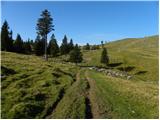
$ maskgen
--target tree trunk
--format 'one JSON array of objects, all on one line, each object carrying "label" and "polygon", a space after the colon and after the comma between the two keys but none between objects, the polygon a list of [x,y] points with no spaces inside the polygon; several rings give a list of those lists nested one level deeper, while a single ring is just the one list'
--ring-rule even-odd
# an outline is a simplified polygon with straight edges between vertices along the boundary
[{"label": "tree trunk", "polygon": [[48,60],[47,53],[47,35],[45,35],[45,55],[44,55],[46,62]]}]

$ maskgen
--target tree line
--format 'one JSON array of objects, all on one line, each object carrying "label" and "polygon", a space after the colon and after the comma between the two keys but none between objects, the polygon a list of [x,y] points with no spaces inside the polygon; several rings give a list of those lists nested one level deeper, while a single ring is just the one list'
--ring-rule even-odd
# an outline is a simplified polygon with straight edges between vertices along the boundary
[{"label": "tree line", "polygon": [[12,35],[13,34],[12,29],[10,32],[9,30],[9,26],[7,22],[8,21],[5,21],[2,26],[1,31],[1,50],[4,51],[15,52],[20,53],[24,53],[28,54],[26,53],[31,53],[32,49],[31,51],[31,44],[34,42],[29,40],[27,41],[23,41],[20,35],[21,34],[17,34],[17,36],[15,40],[13,40]]},{"label": "tree line", "polygon": [[[37,35],[34,41],[29,39],[26,41],[25,41],[21,38],[20,34],[17,34],[17,36],[15,40],[13,40],[12,34],[13,34],[12,30],[9,30],[9,26],[7,21],[5,20],[2,26],[1,31],[1,50],[4,51],[14,52],[26,54],[34,54],[38,56],[40,56],[44,55],[44,56],[47,61],[48,56],[53,57],[57,57],[57,56],[69,54],[70,56],[69,61],[72,62],[77,63],[82,62],[83,58],[80,47],[76,43],[74,46],[72,38],[68,43],[68,39],[66,35],[64,35],[64,37],[60,46],[58,44],[54,34],[52,33],[51,37],[48,39],[50,39],[48,44],[47,41],[47,34],[54,31],[53,19],[51,16],[49,11],[48,10],[44,10],[41,14],[40,16],[41,16],[37,21],[36,29],[37,31]],[[102,52],[101,59],[101,63],[108,64],[109,62],[109,57],[108,57],[106,48],[103,47],[103,43],[102,45],[103,50]],[[99,47],[101,46],[97,45],[90,46],[88,42],[87,45],[83,47],[86,50],[95,50],[101,48]]]},{"label": "tree line", "polygon": [[[13,34],[12,29],[10,32],[9,30],[9,26],[7,21],[5,21],[2,26],[1,33],[1,50],[3,51],[14,52],[26,54],[34,54],[38,56],[40,56],[44,55],[45,49],[45,40],[38,34],[35,40],[35,41],[29,39],[26,41],[24,41],[20,35],[21,34],[17,34],[17,36],[15,40],[13,39],[12,34]],[[47,54],[51,56],[52,57],[58,57],[56,56],[67,54],[74,49],[75,45],[74,46],[73,41],[71,38],[69,43],[66,34],[64,37],[62,41],[62,42],[61,46],[59,46],[56,39],[54,34],[52,34],[50,38],[49,42],[47,46]]]},{"label": "tree line", "polygon": [[82,47],[84,48],[82,49],[87,50],[95,50],[100,49],[100,45],[89,45],[89,43],[88,43]]}]

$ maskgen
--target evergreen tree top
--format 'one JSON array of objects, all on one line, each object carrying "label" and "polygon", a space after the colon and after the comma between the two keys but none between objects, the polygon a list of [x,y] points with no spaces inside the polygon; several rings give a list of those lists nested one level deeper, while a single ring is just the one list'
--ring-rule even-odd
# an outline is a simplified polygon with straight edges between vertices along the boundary
[{"label": "evergreen tree top", "polygon": [[67,40],[67,36],[65,35],[62,41],[62,44],[68,44]]},{"label": "evergreen tree top", "polygon": [[51,36],[51,40],[54,40],[55,39],[55,35],[53,33]]},{"label": "evergreen tree top", "polygon": [[79,48],[78,43],[77,45],[76,43],[75,48]]},{"label": "evergreen tree top", "polygon": [[39,34],[44,35],[48,34],[50,31],[55,30],[53,29],[54,25],[52,23],[53,20],[50,13],[46,8],[44,11],[43,10],[40,16],[42,17],[38,19],[37,27],[36,28]]},{"label": "evergreen tree top", "polygon": [[2,30],[8,30],[9,28],[8,22],[5,20],[2,26]]},{"label": "evergreen tree top", "polygon": [[17,34],[17,36],[16,40],[22,40],[20,34]]}]

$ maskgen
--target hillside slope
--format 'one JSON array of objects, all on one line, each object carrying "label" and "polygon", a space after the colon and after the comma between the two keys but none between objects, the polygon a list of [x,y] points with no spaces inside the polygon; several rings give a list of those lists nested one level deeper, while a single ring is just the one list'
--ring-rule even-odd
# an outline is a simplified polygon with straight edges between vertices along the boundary
[{"label": "hillside slope", "polygon": [[[123,62],[124,57],[127,61],[125,66],[135,67],[127,73],[134,74],[141,70],[142,74],[134,75],[132,79],[128,80],[121,78],[109,76],[102,72],[99,72],[93,69],[86,67],[81,67],[74,64],[63,61],[61,58],[57,58],[49,59],[49,61],[45,61],[42,57],[38,57],[33,55],[28,55],[6,52],[1,53],[2,60],[1,69],[1,108],[2,118],[38,118],[36,119],[43,118],[62,118],[60,119],[69,118],[71,119],[78,118],[82,119],[87,118],[111,118],[118,119],[134,118],[132,119],[141,118],[145,119],[150,118],[158,118],[158,52],[158,37],[149,37],[146,41],[143,39],[130,39],[113,42],[105,45],[108,49],[109,55],[111,59],[111,64]],[[78,65],[100,65],[99,60],[101,53],[101,49],[97,50],[89,51],[83,51],[85,62]],[[113,67],[113,71],[118,71],[120,66],[124,66],[124,62],[120,65]]]},{"label": "hillside slope", "polygon": [[[138,38],[130,38],[116,41],[105,44],[106,49],[107,48],[110,59],[110,63],[122,63],[122,64],[114,68],[122,67],[124,67],[123,66],[132,68],[132,70],[128,71],[130,74],[134,75],[135,79],[137,80],[141,80],[151,82],[158,83],[158,50],[159,46],[158,42],[159,40],[159,36],[150,36],[152,37]],[[98,50],[83,51],[84,55],[85,65],[93,65],[91,66],[97,65],[101,65],[100,60],[101,52],[102,50],[100,49]]]},{"label": "hillside slope", "polygon": [[[1,73],[2,83],[1,87],[2,89],[2,118],[45,118],[51,114],[53,109],[57,106],[58,102],[62,99],[63,95],[70,86],[75,82],[76,76],[76,72],[77,72],[79,68],[75,66],[54,62],[45,61],[42,58],[31,55],[26,55],[14,53],[6,52],[2,52],[2,64],[1,69],[2,69]],[[79,101],[79,103],[83,108],[84,104],[83,101]],[[77,114],[81,112],[82,111],[78,111]]]}]

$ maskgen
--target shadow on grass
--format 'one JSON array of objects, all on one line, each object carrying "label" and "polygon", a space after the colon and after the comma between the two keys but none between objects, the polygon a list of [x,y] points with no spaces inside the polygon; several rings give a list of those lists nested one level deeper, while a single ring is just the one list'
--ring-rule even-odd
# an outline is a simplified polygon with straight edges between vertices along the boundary
[{"label": "shadow on grass", "polygon": [[59,102],[60,102],[63,97],[65,93],[64,89],[63,87],[60,91],[56,101],[50,106],[46,112],[46,113],[43,117],[44,119],[48,117],[46,116],[50,116],[57,106]]},{"label": "shadow on grass", "polygon": [[116,67],[121,65],[123,63],[121,62],[119,63],[111,63],[107,66],[112,67]]},{"label": "shadow on grass", "polygon": [[123,71],[129,72],[133,70],[134,69],[136,68],[133,66],[128,66],[126,67],[119,67],[118,70]]},{"label": "shadow on grass", "polygon": [[135,73],[135,75],[139,75],[147,73],[147,71],[139,71]]},{"label": "shadow on grass", "polygon": [[5,75],[15,74],[16,72],[12,69],[2,66],[1,65],[1,71],[2,73],[0,74]]}]

